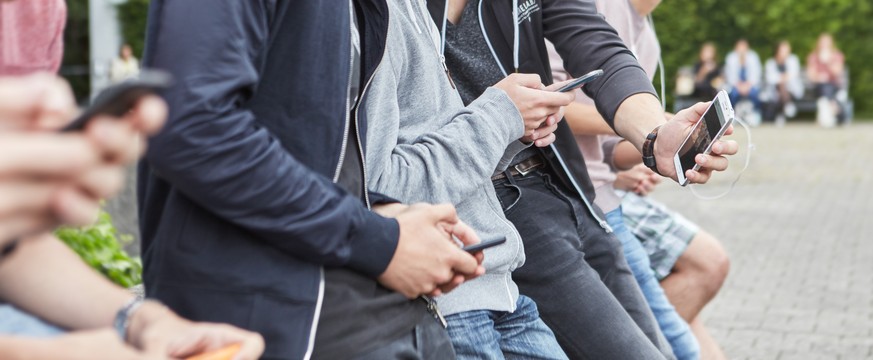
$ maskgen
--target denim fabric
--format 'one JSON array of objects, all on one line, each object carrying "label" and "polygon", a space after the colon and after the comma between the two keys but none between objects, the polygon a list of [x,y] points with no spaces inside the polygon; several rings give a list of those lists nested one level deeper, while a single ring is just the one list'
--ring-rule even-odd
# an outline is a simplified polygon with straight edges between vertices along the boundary
[{"label": "denim fabric", "polygon": [[625,257],[659,325],[662,332],[670,344],[678,360],[695,360],[700,358],[700,348],[698,343],[685,320],[681,318],[667,298],[655,276],[650,264],[650,260],[643,246],[624,224],[622,213],[622,208],[620,207],[606,214],[607,221],[613,229],[615,234],[621,241]]},{"label": "denim fabric", "polygon": [[742,96],[736,88],[734,88],[729,92],[729,96],[731,103],[735,106],[742,100],[746,99],[751,101],[754,105],[755,109],[760,109],[761,103],[759,94],[759,90],[757,87],[753,87],[747,96]]},{"label": "denim fabric", "polygon": [[428,313],[422,318],[411,332],[373,351],[351,357],[343,357],[355,360],[381,360],[385,359],[404,360],[450,360],[456,358],[452,348],[452,344],[444,328],[433,316]]},{"label": "denim fabric", "polygon": [[507,218],[515,224],[523,240],[527,259],[525,265],[515,271],[513,277],[522,292],[536,302],[543,320],[554,332],[559,343],[570,359],[630,359],[639,360],[673,358],[672,352],[645,300],[623,255],[620,241],[600,227],[579,196],[558,181],[553,184],[552,179],[559,179],[549,168],[537,170],[523,177],[512,177],[493,182]]},{"label": "denim fabric", "polygon": [[63,334],[65,331],[53,325],[47,323],[38,318],[26,313],[11,305],[7,304],[0,304],[0,335],[8,335],[34,337],[51,337]]},{"label": "denim fabric", "polygon": [[447,316],[448,330],[457,358],[461,360],[472,359],[567,359],[553,333],[540,318],[536,304],[529,298],[522,295],[517,302],[517,308],[513,313],[484,310],[468,311]]}]

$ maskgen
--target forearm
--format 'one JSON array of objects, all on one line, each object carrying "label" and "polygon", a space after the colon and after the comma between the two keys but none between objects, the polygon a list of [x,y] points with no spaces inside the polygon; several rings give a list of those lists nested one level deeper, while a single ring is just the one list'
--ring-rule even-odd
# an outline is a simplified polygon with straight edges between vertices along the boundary
[{"label": "forearm", "polygon": [[0,298],[51,323],[70,329],[86,329],[111,326],[117,310],[133,297],[130,292],[112,284],[90,268],[71,250],[52,235],[47,234],[22,241],[16,250],[0,264]]},{"label": "forearm", "polygon": [[564,118],[567,122],[574,135],[615,135],[614,131],[603,118],[594,106],[581,104],[576,102],[573,102],[565,108]]},{"label": "forearm", "polygon": [[60,355],[54,347],[50,346],[51,340],[43,338],[39,338],[12,336],[4,336],[0,338],[0,358],[7,360],[25,360],[48,359],[57,359]]},{"label": "forearm", "polygon": [[642,155],[634,146],[634,145],[627,141],[621,141],[614,147],[613,162],[614,167],[619,170],[627,170],[642,162]]},{"label": "forearm", "polygon": [[640,93],[627,98],[619,107],[616,113],[615,122],[616,132],[631,143],[637,151],[641,152],[647,135],[656,127],[665,123],[664,111],[662,109],[660,103],[656,97],[647,93]]}]

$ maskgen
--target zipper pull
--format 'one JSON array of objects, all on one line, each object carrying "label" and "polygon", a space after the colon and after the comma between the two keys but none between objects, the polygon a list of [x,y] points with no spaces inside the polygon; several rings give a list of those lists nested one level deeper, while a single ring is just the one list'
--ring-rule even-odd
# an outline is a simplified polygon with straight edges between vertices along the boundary
[{"label": "zipper pull", "polygon": [[436,300],[430,297],[426,296],[420,297],[426,302],[427,306],[427,310],[433,315],[435,319],[439,321],[444,328],[447,328],[447,322],[446,320],[439,310]]},{"label": "zipper pull", "polygon": [[445,56],[441,55],[440,57],[440,61],[446,75],[449,81],[452,88],[456,90],[456,87],[446,63],[445,58]]},{"label": "zipper pull", "polygon": [[605,220],[600,220],[599,223],[600,227],[604,229],[606,232],[607,233],[613,233],[614,230],[613,230]]}]

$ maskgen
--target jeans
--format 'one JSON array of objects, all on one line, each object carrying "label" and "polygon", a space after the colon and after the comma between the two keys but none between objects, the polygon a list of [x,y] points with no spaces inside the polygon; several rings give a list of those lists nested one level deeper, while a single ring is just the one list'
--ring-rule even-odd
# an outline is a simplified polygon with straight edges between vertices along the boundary
[{"label": "jeans", "polygon": [[731,89],[729,96],[732,105],[735,106],[737,105],[739,101],[746,99],[750,101],[754,104],[755,110],[760,109],[761,105],[760,101],[759,90],[757,87],[753,87],[746,96],[742,96],[736,88]]},{"label": "jeans", "polygon": [[542,319],[553,331],[562,348],[571,359],[656,359],[673,358],[673,354],[656,321],[623,255],[620,241],[600,227],[579,197],[562,184],[551,170],[541,168],[521,177],[503,179],[493,182],[507,218],[514,224],[521,235],[525,249],[526,263],[512,274],[522,293],[530,297],[537,303]]},{"label": "jeans", "polygon": [[529,298],[522,295],[517,301],[517,308],[513,313],[485,310],[468,311],[447,316],[448,331],[458,360],[459,359],[567,359],[553,333],[540,318],[536,304]]},{"label": "jeans", "polygon": [[357,355],[350,358],[356,360],[381,360],[385,359],[410,360],[422,360],[427,359],[448,360],[456,358],[452,348],[452,344],[444,328],[429,312],[419,322],[412,331],[398,339],[380,348],[364,354]]},{"label": "jeans", "polygon": [[659,325],[662,332],[670,344],[677,359],[682,360],[695,360],[700,358],[700,347],[690,328],[685,320],[681,318],[667,298],[663,290],[654,275],[647,253],[642,245],[626,226],[623,219],[621,207],[606,214],[607,221],[613,229],[615,234],[621,241],[625,257]]},{"label": "jeans", "polygon": [[26,336],[29,337],[51,337],[61,335],[66,331],[47,323],[8,304],[4,304],[0,303],[0,335]]}]

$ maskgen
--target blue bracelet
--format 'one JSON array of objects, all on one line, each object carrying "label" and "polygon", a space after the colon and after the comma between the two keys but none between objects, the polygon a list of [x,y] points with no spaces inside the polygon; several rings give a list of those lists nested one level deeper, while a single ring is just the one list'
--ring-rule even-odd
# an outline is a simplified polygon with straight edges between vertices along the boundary
[{"label": "blue bracelet", "polygon": [[131,317],[139,307],[143,304],[143,300],[135,296],[120,308],[116,314],[113,326],[122,341],[126,342],[127,338],[127,332],[129,325],[129,321]]}]

